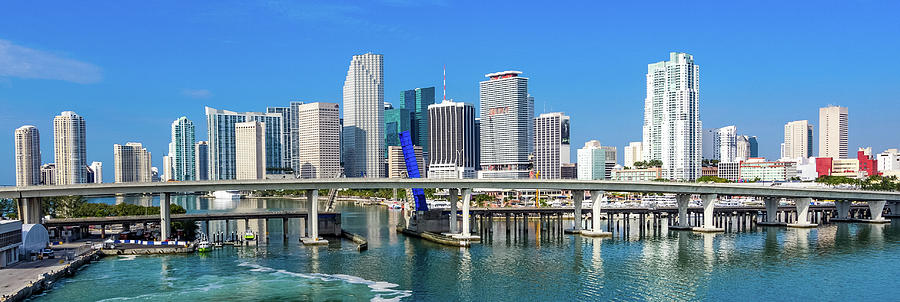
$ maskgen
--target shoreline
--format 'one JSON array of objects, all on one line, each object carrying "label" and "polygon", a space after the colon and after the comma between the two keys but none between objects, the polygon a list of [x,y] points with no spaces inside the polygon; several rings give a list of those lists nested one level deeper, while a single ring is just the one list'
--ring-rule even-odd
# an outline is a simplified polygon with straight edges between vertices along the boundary
[{"label": "shoreline", "polygon": [[[92,250],[92,251],[80,256],[66,264],[61,266],[54,265],[43,267],[40,267],[44,269],[34,272],[38,275],[18,280],[16,281],[25,283],[23,286],[16,289],[9,294],[5,293],[0,298],[0,302],[4,302],[23,301],[35,295],[51,289],[55,282],[63,278],[74,276],[82,267],[102,258],[103,254],[98,250]],[[27,269],[24,267],[30,263],[21,263],[17,265],[3,270],[6,271],[18,269]],[[56,260],[58,259],[47,259],[41,261]],[[8,274],[4,277],[11,277]],[[17,280],[9,280],[14,282]]]}]

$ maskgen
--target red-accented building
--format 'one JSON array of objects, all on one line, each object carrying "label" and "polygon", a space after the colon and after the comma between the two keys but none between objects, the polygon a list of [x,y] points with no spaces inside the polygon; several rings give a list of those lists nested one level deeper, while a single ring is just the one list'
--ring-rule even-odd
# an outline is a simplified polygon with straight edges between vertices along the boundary
[{"label": "red-accented building", "polygon": [[859,148],[857,154],[857,158],[859,162],[859,171],[864,172],[866,176],[882,175],[877,169],[878,166],[877,161],[874,156],[871,155],[871,147],[867,148]]},{"label": "red-accented building", "polygon": [[831,175],[832,169],[832,163],[833,159],[829,157],[815,157],[816,170],[818,177]]}]

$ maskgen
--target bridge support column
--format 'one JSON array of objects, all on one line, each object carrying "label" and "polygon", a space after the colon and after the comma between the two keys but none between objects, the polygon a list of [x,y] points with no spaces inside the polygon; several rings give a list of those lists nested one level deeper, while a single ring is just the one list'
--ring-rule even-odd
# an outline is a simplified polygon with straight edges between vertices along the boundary
[{"label": "bridge support column", "polygon": [[891,216],[900,217],[900,201],[892,201],[894,202],[890,203],[890,208]]},{"label": "bridge support column", "polygon": [[812,198],[805,197],[803,198],[795,198],[794,200],[797,212],[797,218],[795,223],[790,224],[786,225],[789,227],[802,228],[812,228],[817,226],[817,224],[813,224],[809,222],[808,213],[809,207],[812,201]]},{"label": "bridge support column", "polygon": [[449,223],[449,231],[451,234],[455,234],[459,233],[458,218],[457,214],[458,210],[458,189],[448,189],[449,195],[450,208]]},{"label": "bridge support column", "polygon": [[582,232],[582,203],[584,199],[584,190],[573,190],[572,193],[573,197],[574,211],[574,224],[573,229],[566,230],[565,233],[578,234]]},{"label": "bridge support column", "polygon": [[308,237],[300,239],[304,245],[324,245],[328,243],[328,241],[320,238],[318,231],[318,190],[312,189],[306,191],[308,207],[307,222],[308,223],[307,227]]},{"label": "bridge support column", "polygon": [[863,220],[864,222],[873,223],[887,223],[891,221],[883,218],[883,212],[886,201],[884,200],[877,200],[873,201],[869,200],[871,201],[867,201],[871,216],[869,220]]},{"label": "bridge support column", "polygon": [[714,211],[715,202],[717,201],[717,194],[701,194],[702,205],[703,209],[703,222],[701,226],[692,229],[693,231],[702,232],[724,232],[724,228],[719,228],[715,226],[714,220],[715,216]]},{"label": "bridge support column", "polygon": [[766,212],[766,221],[757,223],[758,225],[779,226],[783,226],[787,223],[778,221],[778,210],[779,202],[780,198],[774,197],[765,197],[764,201]]},{"label": "bridge support column", "polygon": [[592,217],[591,230],[585,230],[581,232],[582,235],[590,237],[612,237],[612,233],[603,231],[601,227],[600,228],[601,223],[600,219],[601,215],[601,203],[606,201],[606,198],[604,196],[604,191],[596,191],[591,191],[592,209]]},{"label": "bridge support column", "polygon": [[160,197],[160,240],[165,241],[171,236],[171,228],[170,209],[171,197],[172,193],[162,193]]},{"label": "bridge support column", "polygon": [[668,226],[669,229],[676,230],[689,230],[693,228],[690,225],[688,213],[688,208],[690,200],[690,194],[676,194],[676,202],[678,210],[678,220],[677,225]]},{"label": "bridge support column", "polygon": [[34,197],[30,198],[21,198],[17,199],[18,215],[23,224],[41,224],[43,215],[41,206],[42,200],[40,197]]},{"label": "bridge support column", "polygon": [[852,202],[848,200],[835,200],[835,207],[838,215],[838,219],[832,221],[847,221],[851,220],[849,216],[851,206]]},{"label": "bridge support column", "polygon": [[451,236],[454,238],[463,240],[474,241],[480,241],[480,236],[471,235],[470,230],[471,217],[470,216],[470,206],[473,194],[471,188],[465,188],[462,192],[463,197],[462,208],[462,230],[460,234],[455,234]]}]

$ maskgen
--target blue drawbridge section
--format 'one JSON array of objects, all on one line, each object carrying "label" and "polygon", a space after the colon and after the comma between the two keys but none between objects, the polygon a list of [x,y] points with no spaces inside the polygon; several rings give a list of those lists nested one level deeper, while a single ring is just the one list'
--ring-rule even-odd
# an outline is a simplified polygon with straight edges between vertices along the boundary
[{"label": "blue drawbridge section", "polygon": [[[421,178],[420,171],[409,131],[404,131],[399,133],[399,137],[409,178]],[[412,188],[415,204],[416,211],[427,211],[428,207],[426,199],[424,194],[424,190],[420,188]]]}]

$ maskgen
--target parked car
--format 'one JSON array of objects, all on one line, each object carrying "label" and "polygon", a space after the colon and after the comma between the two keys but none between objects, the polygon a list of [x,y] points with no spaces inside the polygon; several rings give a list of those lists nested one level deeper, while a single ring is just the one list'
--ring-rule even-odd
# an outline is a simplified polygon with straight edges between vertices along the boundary
[{"label": "parked car", "polygon": [[54,252],[52,249],[46,248],[44,249],[42,249],[40,253],[41,253],[41,257],[44,259],[50,259],[55,258]]}]

